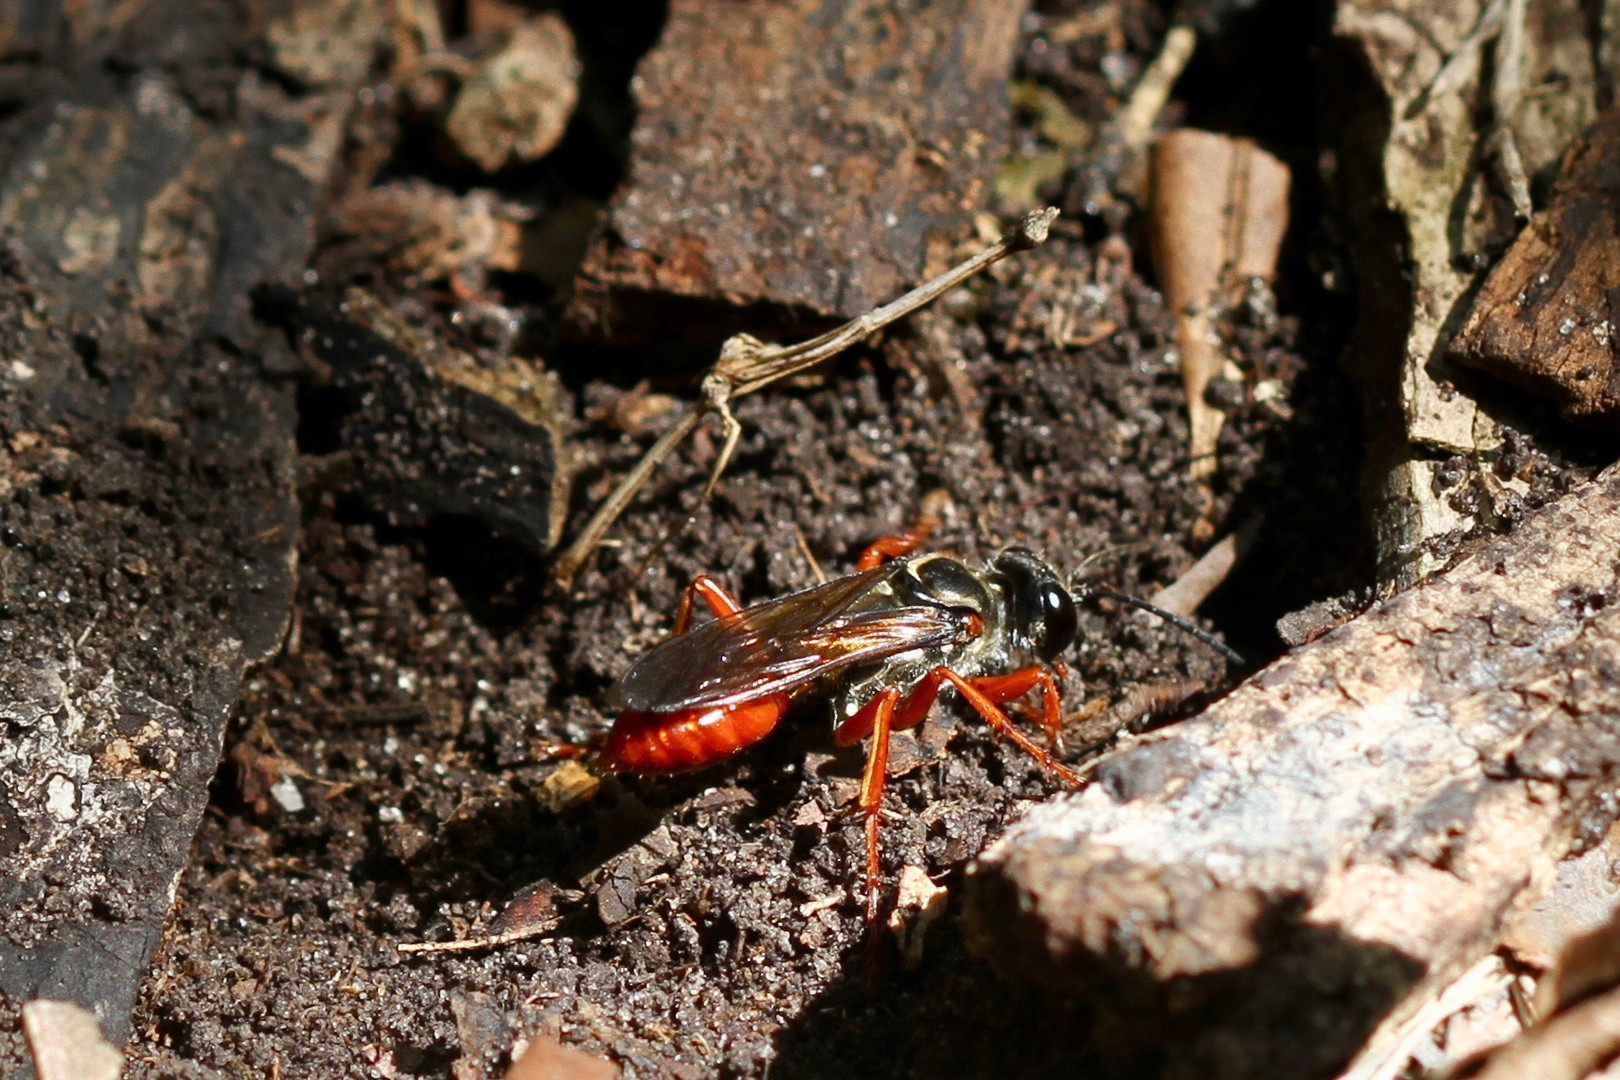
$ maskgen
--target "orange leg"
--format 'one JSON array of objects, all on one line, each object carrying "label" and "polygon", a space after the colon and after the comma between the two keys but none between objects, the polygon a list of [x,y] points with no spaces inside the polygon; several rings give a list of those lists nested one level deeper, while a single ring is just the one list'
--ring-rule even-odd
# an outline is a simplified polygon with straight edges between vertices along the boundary
[{"label": "orange leg", "polygon": [[[1055,680],[1051,674],[1040,667],[1033,666],[1003,675],[974,678],[968,681],[992,703],[998,705],[1017,699],[1033,688],[1040,687],[1043,699],[1042,726],[1050,738],[1055,738],[1061,726],[1060,700]],[[898,709],[892,726],[897,732],[917,726],[925,719],[937,696],[938,689],[945,680],[944,668],[937,668],[925,675]],[[857,733],[849,741],[863,736]]]},{"label": "orange leg", "polygon": [[675,618],[673,633],[676,637],[685,633],[690,625],[694,596],[701,597],[707,607],[717,618],[736,613],[742,610],[741,606],[711,575],[701,574],[694,579],[683,593]]},{"label": "orange leg", "polygon": [[925,530],[915,530],[896,536],[881,537],[864,549],[856,564],[856,572],[866,571],[879,565],[886,559],[905,555],[913,551],[923,543],[927,534]]},{"label": "orange leg", "polygon": [[835,728],[834,739],[838,746],[848,746],[868,736],[872,737],[859,792],[858,807],[865,816],[866,864],[866,911],[868,922],[876,922],[880,895],[880,818],[891,732],[919,725],[935,702],[941,683],[949,681],[995,730],[1010,739],[1063,781],[1078,787],[1082,779],[1019,731],[999,708],[998,703],[1013,700],[1039,685],[1044,698],[1044,726],[1054,732],[1060,722],[1056,685],[1050,673],[1036,666],[1007,674],[968,680],[942,665],[931,670],[901,702],[900,688],[891,686],[878,693],[855,714]]},{"label": "orange leg", "polygon": [[[1019,730],[1000,709],[990,695],[974,684],[980,680],[969,680],[942,665],[932,670],[926,681],[933,681],[937,687],[939,679],[950,682],[964,698],[996,732],[1011,740],[1050,772],[1077,788],[1083,782],[1078,774],[1056,760],[1050,752],[1037,745]],[[999,678],[1010,679],[1022,673],[1016,672]]]},{"label": "orange leg", "polygon": [[866,918],[869,923],[876,923],[879,905],[881,873],[879,832],[883,790],[885,785],[892,715],[900,694],[899,687],[888,687],[875,696],[849,723],[871,730],[872,738],[860,788],[858,805],[865,817],[866,891]]},{"label": "orange leg", "polygon": [[999,705],[1015,700],[1034,688],[1040,687],[1042,699],[1042,727],[1050,741],[1057,742],[1062,724],[1059,693],[1052,673],[1038,666],[1032,666],[1000,676],[984,677],[970,680],[991,702]]}]

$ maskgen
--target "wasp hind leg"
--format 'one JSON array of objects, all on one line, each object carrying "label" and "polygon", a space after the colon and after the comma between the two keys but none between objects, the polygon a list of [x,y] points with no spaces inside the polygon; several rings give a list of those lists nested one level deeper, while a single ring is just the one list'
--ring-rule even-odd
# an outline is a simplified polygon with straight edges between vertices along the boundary
[{"label": "wasp hind leg", "polygon": [[707,574],[699,574],[684,591],[676,613],[673,630],[674,637],[683,634],[690,628],[694,598],[698,596],[717,618],[741,612],[742,607],[717,580]]},{"label": "wasp hind leg", "polygon": [[898,535],[881,537],[866,547],[856,563],[856,572],[863,572],[881,565],[885,559],[898,557],[906,555],[917,549],[926,539],[926,532],[919,530]]}]

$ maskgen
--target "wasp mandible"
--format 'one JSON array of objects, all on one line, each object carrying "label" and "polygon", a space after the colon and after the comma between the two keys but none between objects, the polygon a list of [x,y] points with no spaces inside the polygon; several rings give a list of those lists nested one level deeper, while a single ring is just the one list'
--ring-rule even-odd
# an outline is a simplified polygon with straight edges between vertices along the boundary
[{"label": "wasp mandible", "polygon": [[[857,805],[865,817],[866,913],[876,919],[880,884],[879,821],[891,733],[920,725],[947,682],[991,726],[1057,778],[1078,787],[1082,777],[1014,725],[1001,706],[1039,689],[1042,727],[1054,743],[1062,722],[1057,685],[1050,667],[1077,636],[1076,602],[1088,596],[1107,596],[1154,612],[1241,662],[1228,647],[1186,620],[1127,595],[1082,587],[1072,590],[1043,558],[1027,548],[1008,548],[978,568],[946,553],[915,553],[921,533],[882,538],[864,550],[853,574],[745,609],[713,578],[700,574],[683,593],[671,638],[636,660],[610,692],[610,704],[620,710],[598,762],[605,771],[644,774],[681,772],[722,761],[768,735],[798,697],[821,696],[832,702],[835,742],[842,747],[871,737]],[[700,599],[717,618],[690,629],[693,605]]]}]

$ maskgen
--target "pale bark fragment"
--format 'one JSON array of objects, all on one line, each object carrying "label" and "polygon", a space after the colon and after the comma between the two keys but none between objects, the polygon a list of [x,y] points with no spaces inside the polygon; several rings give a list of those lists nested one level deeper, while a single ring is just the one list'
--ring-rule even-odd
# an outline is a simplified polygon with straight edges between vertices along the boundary
[{"label": "pale bark fragment", "polygon": [[[1435,454],[1485,454],[1501,445],[1497,422],[1473,396],[1457,386],[1443,354],[1478,275],[1471,258],[1498,246],[1512,222],[1502,218],[1486,165],[1481,103],[1497,88],[1483,85],[1476,30],[1487,0],[1339,0],[1335,16],[1334,38],[1349,49],[1344,112],[1337,120],[1351,217],[1350,230],[1362,318],[1346,358],[1359,383],[1369,428],[1365,486],[1374,524],[1381,578],[1409,585],[1444,562],[1432,540],[1473,528],[1475,519],[1435,492]],[[1524,23],[1522,86],[1529,89],[1511,122],[1513,143],[1531,175],[1551,164],[1597,114],[1597,87],[1587,18],[1578,0],[1551,0],[1533,6]],[[1442,68],[1459,53],[1452,77],[1436,82]]]},{"label": "pale bark fragment", "polygon": [[1014,971],[1054,981],[1069,991],[1131,987],[1132,1000],[1197,1018],[1171,1053],[1216,1075],[1262,1075],[1286,1065],[1308,1075],[1338,1068],[1386,1015],[1402,1016],[1499,943],[1516,915],[1535,901],[1575,839],[1600,840],[1614,814],[1602,801],[1620,758],[1620,471],[1612,469],[1426,584],[1401,594],[1272,665],[1197,719],[1140,740],[1105,759],[1085,793],[1038,808],[980,860],[969,880],[967,926],[980,951]]}]

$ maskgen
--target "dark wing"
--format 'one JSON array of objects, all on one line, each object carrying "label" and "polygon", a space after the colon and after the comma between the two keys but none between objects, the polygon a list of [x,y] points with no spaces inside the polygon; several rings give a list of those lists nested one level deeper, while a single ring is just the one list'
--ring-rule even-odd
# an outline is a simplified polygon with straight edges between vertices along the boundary
[{"label": "dark wing", "polygon": [[629,669],[614,688],[610,698],[615,708],[646,712],[669,712],[701,706],[729,704],[795,688],[842,668],[875,661],[913,649],[949,642],[961,628],[948,609],[923,605],[870,609],[858,604],[904,563],[893,562],[705,623],[650,650]]}]

